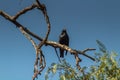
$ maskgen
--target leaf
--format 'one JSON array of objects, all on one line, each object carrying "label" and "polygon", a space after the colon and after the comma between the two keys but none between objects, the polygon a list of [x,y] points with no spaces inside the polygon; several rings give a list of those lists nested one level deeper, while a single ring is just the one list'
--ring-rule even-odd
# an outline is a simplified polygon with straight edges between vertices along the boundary
[{"label": "leaf", "polygon": [[60,80],[66,80],[65,75],[61,75],[60,78]]},{"label": "leaf", "polygon": [[57,64],[54,64],[52,71],[54,75],[55,74],[57,69]]},{"label": "leaf", "polygon": [[104,53],[108,52],[107,51],[106,47],[105,46],[101,41],[97,40],[96,41],[101,52],[102,51]]}]

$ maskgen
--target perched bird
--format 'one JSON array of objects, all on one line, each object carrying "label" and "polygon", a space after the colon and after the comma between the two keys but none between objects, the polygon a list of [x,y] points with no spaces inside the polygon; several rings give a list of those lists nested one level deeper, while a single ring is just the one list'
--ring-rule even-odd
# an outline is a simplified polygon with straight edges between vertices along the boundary
[{"label": "perched bird", "polygon": [[[69,37],[67,33],[66,29],[63,29],[59,37],[59,43],[63,45],[69,46]],[[64,50],[60,48],[59,51],[60,49],[60,57],[63,58],[64,58]],[[67,56],[67,52],[66,50],[66,54]]]}]

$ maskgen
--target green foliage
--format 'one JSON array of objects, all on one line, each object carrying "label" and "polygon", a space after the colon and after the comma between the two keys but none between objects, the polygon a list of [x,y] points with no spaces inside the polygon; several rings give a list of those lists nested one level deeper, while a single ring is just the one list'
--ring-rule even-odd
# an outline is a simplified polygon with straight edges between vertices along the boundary
[{"label": "green foliage", "polygon": [[62,62],[57,64],[55,63],[52,64],[51,67],[50,66],[46,73],[45,78],[45,80],[48,80],[48,74],[52,73],[53,75],[56,74],[57,70],[59,73],[59,80],[74,80],[78,78],[78,74],[76,70],[74,68],[73,69],[71,65],[64,60],[62,60]]},{"label": "green foliage", "polygon": [[102,51],[104,53],[106,53],[107,50],[105,46],[101,41],[97,40],[96,41],[101,52]]},{"label": "green foliage", "polygon": [[48,80],[49,77],[48,76],[51,72],[53,75],[57,73],[58,70],[59,74],[60,75],[58,80],[119,80],[120,78],[120,66],[118,62],[119,62],[116,57],[118,56],[117,53],[113,52],[108,52],[105,46],[104,45],[104,44],[97,40],[97,43],[100,50],[100,53],[95,53],[96,64],[95,64],[91,66],[89,67],[91,68],[83,67],[80,71],[75,68],[77,67],[73,67],[68,63],[64,60],[60,63],[56,64],[57,63],[53,63],[46,73],[46,80]]},{"label": "green foliage", "polygon": [[99,62],[97,65],[98,66],[91,66],[91,69],[89,73],[90,73],[89,76],[90,74],[90,78],[95,78],[92,80],[96,79],[94,80],[119,80],[120,78],[120,68],[115,58],[117,54],[113,52],[109,53],[111,54],[107,53],[104,53],[102,57],[99,58],[100,61]]},{"label": "green foliage", "polygon": [[119,80],[120,78],[120,67],[118,61],[116,60],[117,54],[118,53],[112,52],[108,52],[106,48],[103,43],[97,40],[97,43],[101,52],[102,53],[96,53],[95,55],[97,56],[96,59],[97,62],[95,63],[98,65],[94,65],[90,67],[90,68],[89,74],[86,75],[90,77],[87,79],[92,80]]}]

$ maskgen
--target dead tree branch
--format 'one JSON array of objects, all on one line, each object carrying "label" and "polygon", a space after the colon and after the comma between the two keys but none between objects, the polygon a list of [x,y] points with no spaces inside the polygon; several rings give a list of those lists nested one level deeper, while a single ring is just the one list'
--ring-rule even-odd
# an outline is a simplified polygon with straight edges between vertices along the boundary
[{"label": "dead tree branch", "polygon": [[48,15],[47,14],[47,10],[44,4],[42,4],[37,0],[36,0],[37,4],[37,8],[41,11],[42,11],[43,14],[45,18],[47,24],[48,30],[47,30],[45,39],[39,44],[38,48],[39,48],[43,45],[44,45],[48,38],[50,32],[51,26]]},{"label": "dead tree branch", "polygon": [[37,5],[33,4],[29,7],[25,8],[17,13],[13,18],[15,21],[18,17],[19,19],[19,15],[20,17],[21,15],[26,13],[26,12],[31,10],[37,7],[35,6]]},{"label": "dead tree branch", "polygon": [[[4,17],[7,21],[8,20],[15,25],[16,25],[16,26],[27,39],[31,42],[35,49],[36,53],[36,59],[34,65],[34,74],[32,80],[35,80],[33,79],[37,78],[38,75],[41,74],[41,73],[46,66],[46,60],[43,52],[42,51],[41,47],[44,45],[52,46],[52,47],[56,49],[57,48],[61,48],[68,51],[73,55],[74,55],[74,56],[76,60],[76,65],[78,68],[79,70],[80,68],[79,62],[81,62],[81,60],[79,56],[80,55],[82,55],[94,61],[96,60],[90,56],[86,54],[84,54],[88,51],[91,51],[96,49],[88,48],[82,51],[80,50],[76,50],[69,47],[65,45],[63,45],[53,41],[49,41],[48,39],[49,33],[50,35],[51,26],[48,14],[47,15],[47,10],[45,5],[40,3],[39,0],[36,0],[36,3],[26,8],[25,8],[19,12],[14,16],[11,16],[4,12],[5,11],[0,11],[0,15]],[[17,20],[19,17],[27,12],[32,10],[35,9],[35,8],[39,10],[43,13],[44,16],[46,21],[47,27],[48,30],[47,30],[45,38],[42,38],[37,35],[29,30],[19,22]],[[32,38],[32,37],[40,41],[39,45],[38,43],[37,45]],[[57,56],[59,57],[58,54]]]}]

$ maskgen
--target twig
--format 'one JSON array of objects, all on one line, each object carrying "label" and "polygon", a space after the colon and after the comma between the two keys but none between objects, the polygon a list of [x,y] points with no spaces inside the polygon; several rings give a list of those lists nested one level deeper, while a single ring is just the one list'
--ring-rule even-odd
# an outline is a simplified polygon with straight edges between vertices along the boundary
[{"label": "twig", "polygon": [[33,4],[29,7],[25,8],[17,13],[13,18],[15,20],[18,18],[20,18],[18,17],[25,13],[35,8],[36,6],[37,5]]},{"label": "twig", "polygon": [[56,49],[57,48],[53,48],[55,49],[55,52],[58,58],[59,62],[61,62],[60,58]]}]

